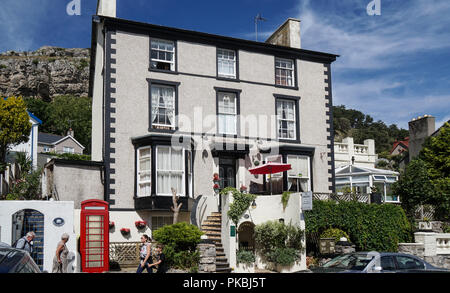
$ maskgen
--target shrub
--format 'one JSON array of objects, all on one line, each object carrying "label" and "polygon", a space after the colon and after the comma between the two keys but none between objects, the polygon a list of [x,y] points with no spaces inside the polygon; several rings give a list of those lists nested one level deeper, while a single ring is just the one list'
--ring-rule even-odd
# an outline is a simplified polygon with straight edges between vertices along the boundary
[{"label": "shrub", "polygon": [[297,250],[293,248],[287,248],[277,247],[272,251],[267,254],[267,259],[272,262],[278,264],[285,266],[288,266],[294,264],[297,259],[299,259],[299,254]]},{"label": "shrub", "polygon": [[345,202],[323,201],[315,200],[313,204],[313,210],[305,212],[306,235],[309,239],[315,233],[321,233],[328,228],[335,227],[347,231],[351,240],[355,243],[357,250],[397,251],[399,242],[409,242],[411,239],[411,226],[406,216],[404,211],[400,206],[388,204],[379,205],[373,204],[367,204],[353,201]]},{"label": "shrub", "polygon": [[334,238],[334,241],[337,242],[341,239],[340,238],[344,237],[348,239],[350,242],[350,238],[347,233],[337,228],[329,228],[322,233],[320,237],[323,238]]},{"label": "shrub", "polygon": [[258,249],[267,260],[284,265],[290,265],[298,259],[300,255],[299,252],[304,250],[303,243],[304,233],[305,232],[298,227],[290,224],[288,225],[278,221],[268,221],[268,222],[255,226],[255,241]]},{"label": "shrub", "polygon": [[247,264],[251,264],[255,262],[255,256],[253,252],[252,251],[244,250],[238,250],[236,253],[237,264],[238,263]]},{"label": "shrub", "polygon": [[195,250],[197,245],[201,240],[201,236],[203,233],[194,225],[193,225],[182,222],[171,225],[164,226],[153,232],[153,238],[159,243],[163,244],[164,248],[163,250],[166,256],[167,262],[168,265],[176,268],[185,269],[193,269],[198,266],[199,260],[199,252]]},{"label": "shrub", "polygon": [[281,201],[283,206],[283,210],[285,210],[288,204],[290,196],[291,193],[286,191],[282,193]]}]

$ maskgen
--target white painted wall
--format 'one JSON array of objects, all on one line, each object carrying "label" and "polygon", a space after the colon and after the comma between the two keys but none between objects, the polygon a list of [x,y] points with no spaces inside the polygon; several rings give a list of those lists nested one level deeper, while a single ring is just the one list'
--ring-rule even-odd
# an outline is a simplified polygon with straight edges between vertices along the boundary
[{"label": "white painted wall", "polygon": [[38,140],[39,124],[35,120],[30,118],[30,120],[29,120],[32,125],[30,132],[28,141],[11,147],[10,151],[15,152],[25,152],[27,155],[32,161],[33,169],[37,169],[37,157],[38,143],[37,145]]},{"label": "white painted wall", "polygon": [[[79,271],[78,263],[77,242],[76,235],[74,232],[74,203],[69,201],[0,201],[0,221],[2,228],[0,232],[1,234],[0,239],[4,242],[11,245],[12,231],[12,215],[18,211],[25,209],[34,209],[44,214],[44,260],[43,269],[48,272],[52,271],[53,258],[55,254],[58,242],[60,241],[62,233],[68,233],[70,238],[66,245],[69,251],[69,257],[74,257],[68,266],[73,266],[75,272]],[[58,227],[53,224],[54,218],[63,218],[65,222],[63,226]]]},{"label": "white painted wall", "polygon": [[[256,225],[264,223],[268,221],[278,220],[282,218],[286,224],[298,225],[301,229],[305,230],[305,224],[301,207],[301,193],[291,193],[286,209],[284,211],[281,201],[281,195],[262,196],[258,196],[255,201],[256,203],[256,208],[249,208],[241,218],[236,228],[236,232],[240,224],[248,221],[253,223]],[[222,213],[222,241],[225,252],[231,267],[236,267],[236,254],[235,252],[238,246],[236,237],[229,237],[230,233],[230,226],[235,224],[228,217],[226,213]],[[301,256],[300,261],[290,268],[284,268],[282,272],[306,270],[306,253],[304,252]],[[232,201],[232,196],[229,194],[222,197],[223,201],[222,201],[225,211],[229,209],[229,205]],[[259,268],[265,268],[265,264],[260,261],[255,262]],[[245,215],[249,215],[248,219],[244,219]],[[306,246],[304,242],[302,246]]]}]

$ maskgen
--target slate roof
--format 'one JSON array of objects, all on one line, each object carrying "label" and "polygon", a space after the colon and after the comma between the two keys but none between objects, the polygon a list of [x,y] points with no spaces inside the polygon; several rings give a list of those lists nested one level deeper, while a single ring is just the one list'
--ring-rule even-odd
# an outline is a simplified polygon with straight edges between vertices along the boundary
[{"label": "slate roof", "polygon": [[58,141],[64,138],[66,136],[63,136],[52,134],[47,133],[39,132],[38,137],[38,143],[49,144],[53,144]]}]

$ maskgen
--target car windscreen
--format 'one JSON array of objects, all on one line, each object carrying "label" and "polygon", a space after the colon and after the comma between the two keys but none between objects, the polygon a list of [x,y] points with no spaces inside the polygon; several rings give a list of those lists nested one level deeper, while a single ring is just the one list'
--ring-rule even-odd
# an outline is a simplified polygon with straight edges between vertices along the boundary
[{"label": "car windscreen", "polygon": [[323,265],[324,268],[333,268],[349,270],[354,270],[361,271],[366,267],[368,263],[372,260],[373,256],[369,256],[365,254],[347,254],[349,255],[345,255],[339,256],[331,260]]},{"label": "car windscreen", "polygon": [[22,259],[24,255],[24,253],[20,251],[16,250],[6,249],[0,249],[0,273],[7,273],[11,271]]}]

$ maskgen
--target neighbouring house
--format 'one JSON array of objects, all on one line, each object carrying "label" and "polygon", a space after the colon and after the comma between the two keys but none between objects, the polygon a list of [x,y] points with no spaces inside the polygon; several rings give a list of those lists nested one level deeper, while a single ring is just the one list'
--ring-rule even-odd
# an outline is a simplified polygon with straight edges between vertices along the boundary
[{"label": "neighbouring house", "polygon": [[334,142],[334,150],[335,166],[336,168],[347,165],[352,164],[356,166],[366,167],[371,168],[375,168],[375,166],[378,156],[375,152],[375,141],[372,139],[368,139],[364,140],[364,144],[355,144],[353,137],[346,137],[340,142]]},{"label": "neighbouring house", "polygon": [[408,151],[409,141],[409,137],[407,137],[403,140],[397,141],[397,139],[394,143],[392,148],[390,152],[390,155],[394,155],[393,156],[402,154],[403,153]]},{"label": "neighbouring house", "polygon": [[18,152],[24,152],[29,157],[32,162],[33,169],[37,168],[38,146],[38,140],[39,126],[43,122],[33,114],[27,110],[32,126],[30,132],[29,137],[27,142],[12,146],[9,151],[7,157],[8,162],[14,163],[15,159],[15,154]]},{"label": "neighbouring house", "polygon": [[38,141],[38,153],[55,153],[59,154],[63,153],[78,154],[83,154],[85,147],[77,141],[74,137],[74,133],[72,129],[67,132],[67,136],[63,136],[52,134],[47,133],[39,132]]},{"label": "neighbouring house", "polygon": [[435,117],[428,115],[424,115],[417,118],[412,119],[408,124],[409,128],[409,159],[410,161],[414,158],[419,155],[420,151],[422,150],[423,144],[428,137],[433,136],[437,136],[442,128],[442,126],[436,130],[435,121]]},{"label": "neighbouring house", "polygon": [[[300,21],[290,18],[264,43],[138,22],[116,18],[116,1],[99,0],[97,14],[93,17],[90,77],[90,94],[93,98],[92,111],[92,160],[89,172],[95,172],[97,178],[83,195],[102,198],[109,203],[110,221],[115,223],[116,229],[110,231],[110,245],[138,242],[143,232],[151,235],[152,231],[173,222],[171,187],[175,189],[182,203],[179,219],[202,227],[208,237],[220,246],[223,241],[223,251],[218,254],[217,270],[227,271],[236,266],[236,238],[244,228],[272,220],[282,221],[305,227],[302,212],[302,192],[310,191],[324,193],[334,193],[334,147],[332,115],[331,65],[338,55],[302,49],[300,39]],[[259,195],[252,208],[247,210],[236,226],[228,217],[226,211],[233,199],[228,196],[220,196],[217,191],[226,187],[244,188]],[[248,170],[266,162],[290,163],[292,170],[274,176],[252,175]],[[57,185],[59,200],[66,200],[72,196],[74,190],[85,183],[82,174],[65,179],[65,192]],[[57,166],[66,163],[56,160],[45,165],[49,173],[48,190],[58,177],[57,170],[67,170],[74,174],[71,166]],[[288,190],[293,193],[285,210],[281,201],[281,193]],[[306,269],[305,253],[294,269]],[[145,229],[133,228],[135,221],[146,221]],[[122,228],[131,229],[127,236],[120,233]],[[267,193],[270,179],[273,194]],[[214,176],[219,179],[215,188]],[[213,227],[206,225],[212,219]]]},{"label": "neighbouring house", "polygon": [[[359,194],[367,197],[367,200],[362,201],[369,201],[369,194],[374,193],[380,194],[384,203],[399,203],[400,199],[399,196],[395,195],[392,190],[392,184],[399,180],[398,179],[399,173],[394,171],[365,167],[349,165],[336,168],[336,190],[337,194],[343,194],[352,191],[357,194]],[[375,192],[374,186],[376,190]]]}]

